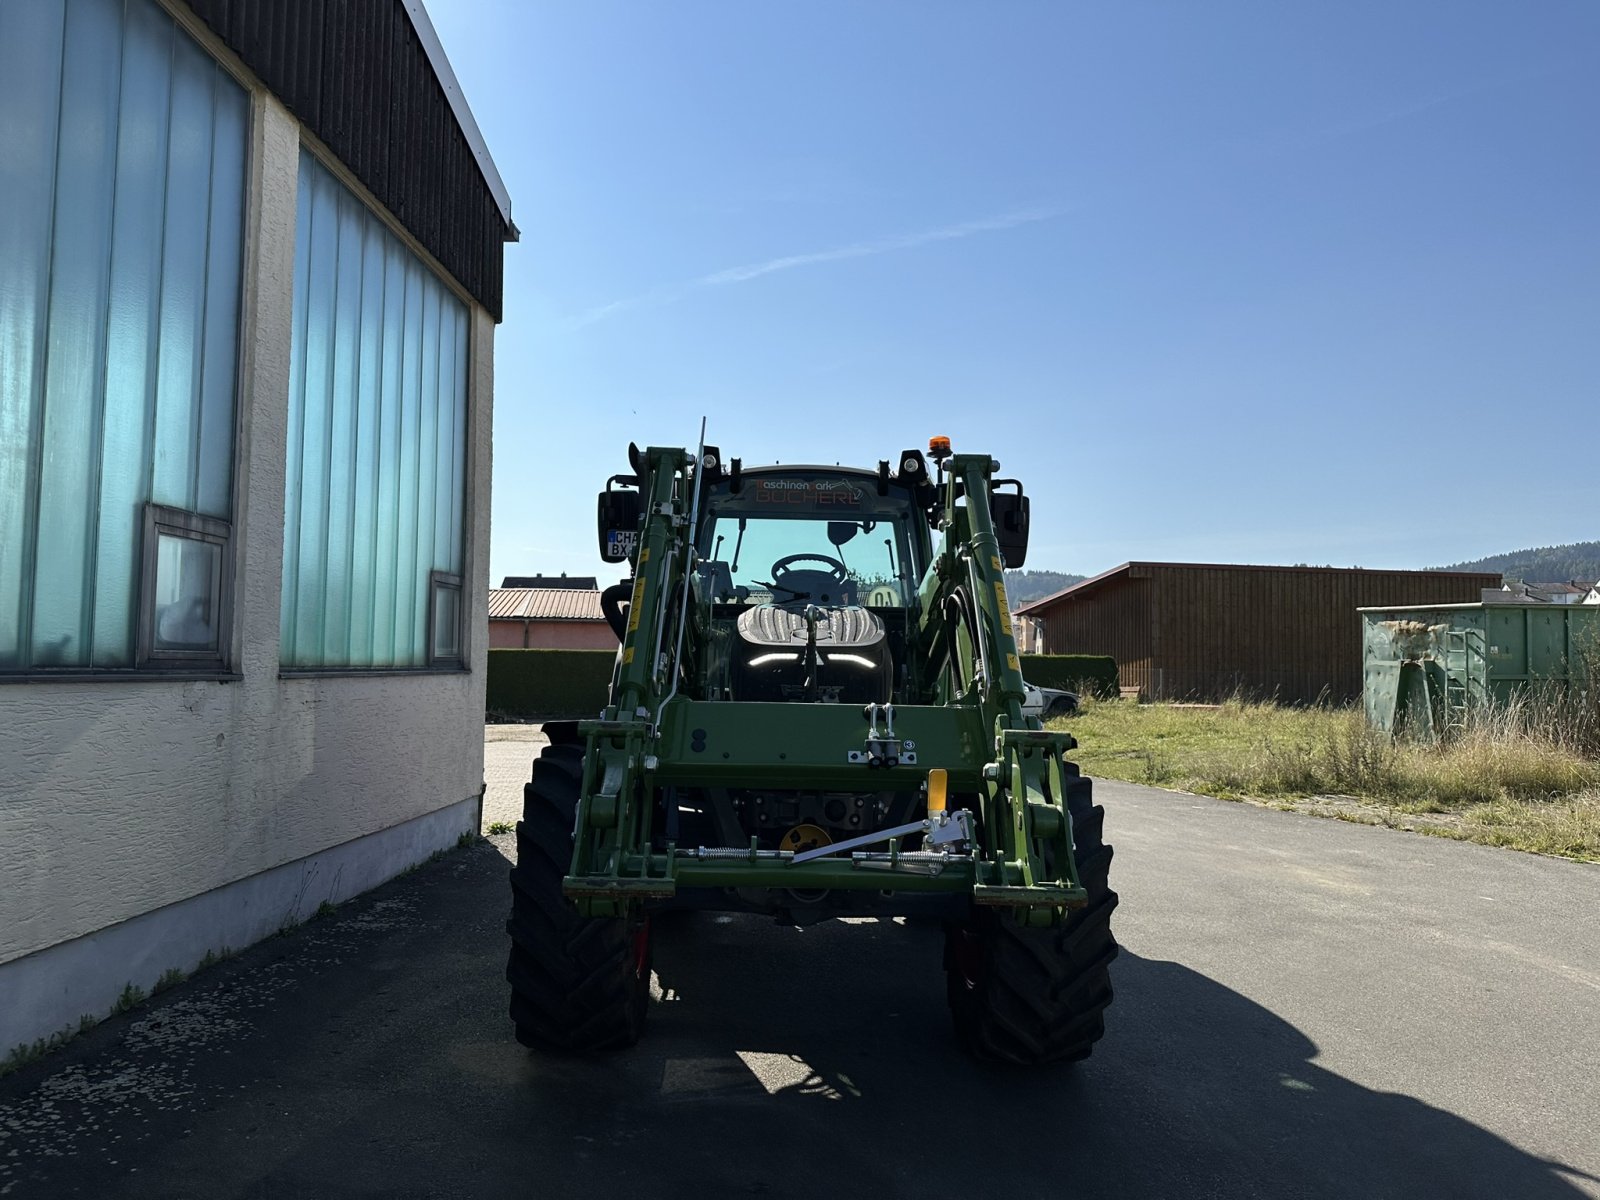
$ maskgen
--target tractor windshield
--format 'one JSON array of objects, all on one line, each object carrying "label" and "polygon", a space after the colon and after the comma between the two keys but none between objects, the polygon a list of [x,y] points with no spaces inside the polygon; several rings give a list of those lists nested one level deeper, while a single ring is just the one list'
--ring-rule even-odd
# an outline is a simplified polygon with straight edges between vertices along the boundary
[{"label": "tractor windshield", "polygon": [[795,602],[903,607],[911,602],[920,566],[909,522],[915,514],[903,496],[878,497],[873,481],[824,476],[748,477],[738,496],[724,492],[711,498],[701,534],[702,576],[716,602]]}]

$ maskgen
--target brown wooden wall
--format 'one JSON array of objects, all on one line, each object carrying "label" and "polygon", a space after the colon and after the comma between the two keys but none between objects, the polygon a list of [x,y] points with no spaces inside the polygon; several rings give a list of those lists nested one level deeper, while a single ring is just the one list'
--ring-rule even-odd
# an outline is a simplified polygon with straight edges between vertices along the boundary
[{"label": "brown wooden wall", "polygon": [[1093,602],[1069,600],[1053,605],[1039,614],[1043,619],[1045,652],[1055,653],[1111,654],[1118,662],[1121,685],[1149,691],[1153,688],[1151,622],[1150,579],[1117,576],[1096,587]]},{"label": "brown wooden wall", "polygon": [[1323,694],[1340,703],[1359,696],[1362,682],[1360,607],[1477,602],[1482,588],[1499,586],[1500,576],[1486,574],[1158,564],[1132,564],[1128,570],[1056,603],[1043,613],[1051,653],[1109,653],[1119,658],[1123,686],[1137,686],[1154,698],[1215,700],[1237,692],[1289,702],[1313,701]]}]

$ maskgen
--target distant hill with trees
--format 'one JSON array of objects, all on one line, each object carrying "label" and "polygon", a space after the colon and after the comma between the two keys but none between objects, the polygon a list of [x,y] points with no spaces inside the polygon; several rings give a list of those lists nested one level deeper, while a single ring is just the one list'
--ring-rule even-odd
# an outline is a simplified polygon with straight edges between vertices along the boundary
[{"label": "distant hill with trees", "polygon": [[[1451,571],[1499,573],[1509,579],[1533,584],[1600,580],[1600,540],[1553,546],[1529,548],[1432,569]],[[1019,607],[1058,592],[1085,579],[1083,575],[1046,570],[1008,570],[1006,574],[1007,591],[1013,607]]]},{"label": "distant hill with trees", "polygon": [[1600,578],[1600,541],[1590,541],[1563,545],[1525,549],[1455,564],[1441,569],[1456,571],[1484,571],[1500,573],[1508,578],[1528,583],[1554,583],[1572,580],[1593,581]]},{"label": "distant hill with trees", "polygon": [[1005,573],[1007,594],[1014,608],[1048,596],[1084,580],[1087,576],[1044,570],[1010,570]]}]

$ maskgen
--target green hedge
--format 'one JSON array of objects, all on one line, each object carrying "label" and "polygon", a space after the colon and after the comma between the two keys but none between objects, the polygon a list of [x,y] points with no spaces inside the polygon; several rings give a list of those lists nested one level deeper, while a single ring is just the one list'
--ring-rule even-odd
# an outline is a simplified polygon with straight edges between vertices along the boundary
[{"label": "green hedge", "polygon": [[[486,712],[490,718],[563,717],[595,715],[605,706],[616,653],[602,650],[493,649],[488,652]],[[1118,696],[1119,677],[1116,661],[1108,656],[1078,655],[1022,655],[1023,676],[1035,686],[1067,689],[1107,698]]]},{"label": "green hedge", "polygon": [[607,701],[615,656],[615,651],[551,649],[489,649],[485,705],[488,718],[581,717],[598,715]]},{"label": "green hedge", "polygon": [[1070,690],[1103,698],[1115,699],[1119,694],[1119,675],[1117,663],[1112,656],[1063,654],[1059,655],[1021,655],[1023,676],[1035,686]]}]

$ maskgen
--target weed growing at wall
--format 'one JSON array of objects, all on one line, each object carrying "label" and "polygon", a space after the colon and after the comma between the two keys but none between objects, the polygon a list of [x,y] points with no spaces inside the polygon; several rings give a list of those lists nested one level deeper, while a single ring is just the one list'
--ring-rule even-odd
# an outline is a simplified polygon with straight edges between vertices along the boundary
[{"label": "weed growing at wall", "polygon": [[109,1015],[115,1016],[129,1011],[144,1001],[147,997],[145,990],[128,981],[113,1006]]}]

